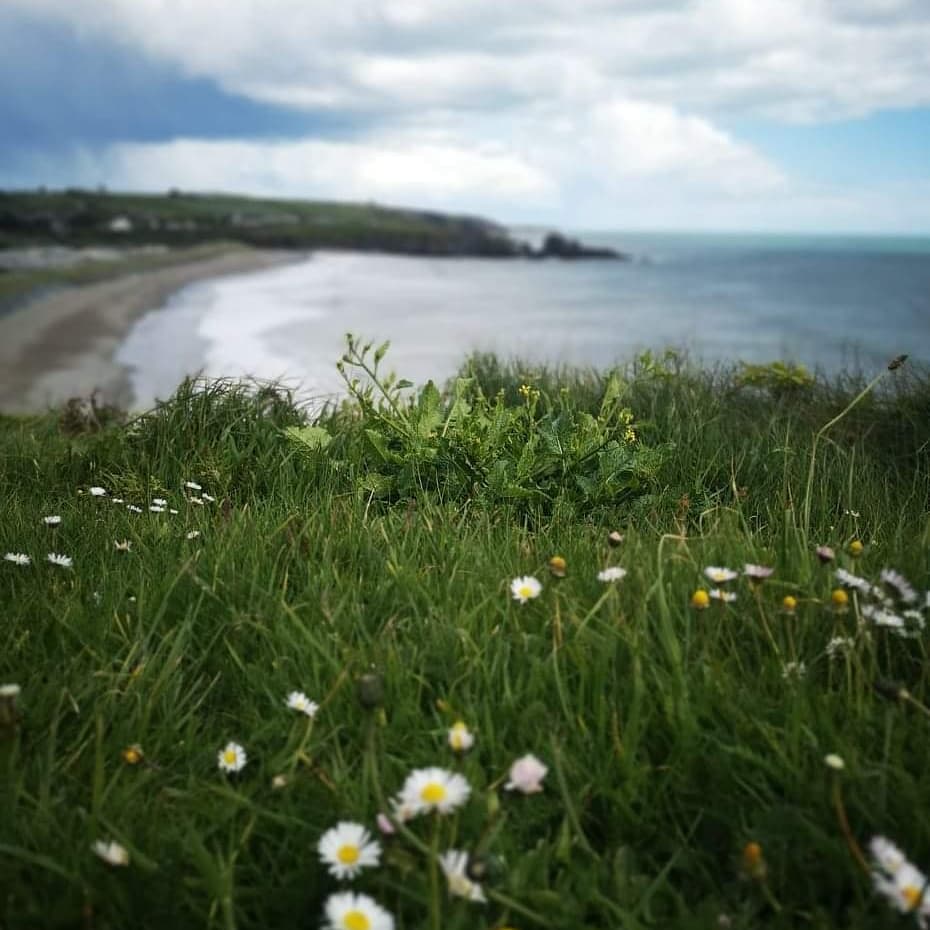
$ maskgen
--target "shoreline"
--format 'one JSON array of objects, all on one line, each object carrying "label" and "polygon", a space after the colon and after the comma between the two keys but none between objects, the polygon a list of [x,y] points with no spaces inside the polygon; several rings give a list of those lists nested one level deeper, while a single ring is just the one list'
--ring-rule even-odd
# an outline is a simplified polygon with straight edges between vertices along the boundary
[{"label": "shoreline", "polygon": [[234,249],[211,258],[194,258],[167,266],[142,271],[134,270],[97,283],[69,286],[28,300],[0,317],[0,414],[36,414],[60,405],[73,396],[87,397],[96,392],[100,402],[130,408],[134,402],[127,368],[114,360],[116,352],[134,323],[142,316],[165,305],[169,298],[184,287],[208,279],[263,270],[306,258],[304,251]]}]

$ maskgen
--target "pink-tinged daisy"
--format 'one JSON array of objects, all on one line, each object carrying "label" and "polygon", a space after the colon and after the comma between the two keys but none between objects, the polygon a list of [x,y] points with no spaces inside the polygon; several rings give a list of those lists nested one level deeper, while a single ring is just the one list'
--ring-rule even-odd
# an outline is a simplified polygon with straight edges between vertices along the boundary
[{"label": "pink-tinged daisy", "polygon": [[434,811],[446,815],[466,803],[471,790],[465,776],[435,767],[413,770],[407,778],[396,802],[396,811],[399,819],[405,820],[417,815]]},{"label": "pink-tinged daisy", "polygon": [[548,767],[532,754],[527,754],[514,762],[509,771],[509,779],[504,786],[505,790],[518,791],[524,794],[538,793],[542,791],[542,782],[548,771]]},{"label": "pink-tinged daisy", "polygon": [[394,930],[394,917],[368,895],[344,892],[331,895],[327,900],[324,907],[326,919],[324,930]]},{"label": "pink-tinged daisy", "polygon": [[480,884],[471,880],[468,875],[468,866],[469,856],[467,852],[452,849],[445,852],[439,858],[440,865],[447,880],[450,894],[464,898],[471,901],[485,903],[486,899]]},{"label": "pink-tinged daisy", "polygon": [[774,572],[774,568],[761,565],[746,563],[744,566],[743,575],[753,582],[760,582],[770,577]]},{"label": "pink-tinged daisy", "polygon": [[827,563],[832,562],[835,558],[835,552],[830,546],[818,546],[815,550],[818,559],[823,563]]},{"label": "pink-tinged daisy", "polygon": [[529,576],[524,576],[513,579],[511,583],[510,588],[513,598],[522,604],[539,596],[542,590],[542,585],[535,577]]},{"label": "pink-tinged daisy", "polygon": [[338,879],[353,879],[362,869],[379,866],[381,851],[380,844],[372,838],[368,830],[361,824],[343,821],[324,833],[319,841],[317,849],[321,860],[328,868],[331,875]]}]

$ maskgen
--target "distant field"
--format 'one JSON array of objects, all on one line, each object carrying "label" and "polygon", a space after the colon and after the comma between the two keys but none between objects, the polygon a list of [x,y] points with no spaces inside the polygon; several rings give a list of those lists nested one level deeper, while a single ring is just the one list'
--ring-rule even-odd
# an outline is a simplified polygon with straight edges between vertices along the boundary
[{"label": "distant field", "polygon": [[[318,927],[329,896],[347,888],[362,892],[392,914],[397,930],[676,928],[882,928],[916,926],[873,888],[871,837],[888,836],[919,866],[930,867],[930,673],[927,662],[930,566],[930,380],[925,372],[887,371],[874,389],[842,378],[820,383],[785,365],[698,372],[674,358],[645,357],[616,372],[549,371],[474,357],[446,391],[426,385],[411,400],[362,347],[352,346],[343,363],[355,396],[310,424],[284,393],[234,384],[184,385],[170,402],[126,424],[115,411],[73,406],[60,415],[0,420],[0,608],[0,684],[20,685],[19,697],[0,697],[0,918],[3,927]],[[381,841],[380,862],[349,881],[329,875],[316,846],[337,821],[357,821]],[[416,815],[390,804],[412,771],[433,766],[418,797],[439,798],[436,781],[462,775],[471,791],[447,812]],[[900,911],[922,907],[918,873],[898,870]],[[538,790],[514,775],[511,764],[529,752],[547,768]],[[367,899],[341,927],[381,927]],[[438,853],[467,851],[470,865],[446,878]],[[449,731],[460,720],[475,739],[469,753],[455,753]],[[219,756],[231,741],[248,755],[239,772],[236,754]],[[379,834],[377,813],[393,816],[392,835]]]}]

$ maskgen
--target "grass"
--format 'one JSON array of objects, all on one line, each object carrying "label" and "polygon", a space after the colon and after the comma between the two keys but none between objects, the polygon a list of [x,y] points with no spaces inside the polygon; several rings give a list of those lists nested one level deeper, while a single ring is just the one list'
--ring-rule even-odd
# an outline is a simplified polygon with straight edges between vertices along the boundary
[{"label": "grass", "polygon": [[[645,358],[622,374],[620,401],[633,413],[638,445],[662,451],[648,481],[616,497],[583,497],[565,469],[561,491],[507,500],[480,483],[453,482],[422,451],[396,468],[415,485],[365,483],[374,455],[368,435],[395,415],[373,399],[320,415],[330,445],[304,450],[284,434],[306,420],[283,393],[228,383],[183,386],[173,399],[128,424],[95,415],[0,420],[0,550],[32,554],[30,567],[0,561],[0,680],[20,683],[20,721],[0,735],[0,925],[7,927],[284,927],[321,925],[323,902],[338,886],[317,858],[316,841],[340,819],[372,824],[413,768],[438,765],[463,773],[473,796],[456,816],[414,819],[386,845],[382,866],[352,883],[394,913],[399,928],[887,927],[915,925],[876,896],[856,854],[874,834],[889,835],[917,863],[930,864],[930,755],[926,634],[905,639],[864,619],[865,598],[853,593],[845,612],[831,606],[837,564],[875,581],[890,566],[924,589],[930,580],[930,377],[905,368],[892,373],[828,431],[821,431],[865,386],[852,378],[795,386],[746,386],[736,370],[696,371],[677,361]],[[535,369],[478,356],[461,372],[531,431],[548,409],[599,415],[609,373]],[[759,588],[731,581],[738,600],[699,611],[689,605],[706,566],[768,563],[776,573]],[[450,897],[428,851],[453,847],[481,857],[487,905]],[[525,796],[502,790],[511,762],[530,751],[548,766],[543,793]],[[219,773],[216,752],[231,739],[244,745],[250,761],[238,776]],[[90,853],[93,841],[113,838],[130,850],[129,868],[111,868]],[[475,748],[460,759],[447,747],[447,729],[460,718],[476,733]],[[356,684],[367,673],[384,679],[384,706],[362,707]],[[541,597],[521,605],[510,597],[510,580],[524,574],[543,581]],[[291,690],[303,690],[322,707],[312,721],[284,707]],[[186,501],[183,484],[193,478],[217,501],[199,506]],[[622,581],[604,585],[595,574],[614,563],[628,569]],[[568,562],[565,579],[550,577],[546,562],[557,553]],[[823,566],[813,554],[816,545],[832,545],[837,563]],[[853,645],[831,660],[826,644],[841,634]],[[44,562],[53,550],[74,557],[72,570]],[[153,497],[165,497],[178,514],[148,512]],[[135,743],[145,758],[132,766],[120,754]],[[839,774],[824,764],[829,752],[846,760]],[[145,509],[137,514],[109,500],[116,495]],[[800,679],[784,671],[793,661],[807,668]],[[786,594],[799,601],[793,615],[781,609]],[[606,542],[615,528],[626,537],[617,549]],[[847,550],[856,538],[866,546],[857,560]]]}]

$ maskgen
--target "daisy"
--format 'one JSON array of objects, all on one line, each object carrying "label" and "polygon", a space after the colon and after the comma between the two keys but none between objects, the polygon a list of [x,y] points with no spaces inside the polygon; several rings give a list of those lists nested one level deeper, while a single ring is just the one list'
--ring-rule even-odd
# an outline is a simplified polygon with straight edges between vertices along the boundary
[{"label": "daisy", "polygon": [[188,498],[188,502],[199,506],[203,506],[204,502],[201,498],[192,496]]},{"label": "daisy", "polygon": [[627,571],[623,568],[614,566],[606,568],[598,573],[597,577],[600,582],[612,582],[621,580],[626,575]]},{"label": "daisy", "polygon": [[743,575],[753,581],[762,582],[774,573],[774,568],[755,564],[745,563],[744,568]]},{"label": "daisy", "polygon": [[708,592],[710,598],[726,603],[733,603],[737,598],[737,593],[726,591],[715,587]]},{"label": "daisy", "polygon": [[338,879],[352,879],[364,868],[378,866],[381,853],[380,844],[372,838],[368,830],[361,824],[344,821],[324,833],[320,839],[317,848],[321,861],[326,864],[331,875]]},{"label": "daisy", "polygon": [[131,550],[132,544],[130,540],[125,539],[121,541],[114,541],[114,546],[117,551],[127,552]]},{"label": "daisy", "polygon": [[186,534],[186,540],[192,540],[197,538],[201,535],[200,531],[196,530],[192,530]]},{"label": "daisy", "polygon": [[782,677],[786,680],[800,680],[804,678],[806,674],[806,664],[802,661],[789,661],[782,666]]},{"label": "daisy", "polygon": [[73,561],[72,557],[56,553],[49,553],[47,556],[47,561],[52,564],[57,565],[63,568],[71,568],[73,565]]},{"label": "daisy", "polygon": [[524,576],[513,579],[510,586],[513,598],[522,604],[531,599],[538,597],[542,589],[542,585],[535,577],[529,576]]},{"label": "daisy", "polygon": [[608,544],[612,547],[616,547],[623,543],[624,537],[619,531],[614,530],[609,533],[607,538]]},{"label": "daisy", "polygon": [[7,552],[4,556],[4,560],[20,566],[27,566],[31,564],[31,557],[23,553]]},{"label": "daisy", "polygon": [[127,504],[127,508],[130,512],[137,513],[143,513],[142,508],[139,507],[133,504]]},{"label": "daisy", "polygon": [[836,579],[841,585],[857,590],[862,593],[868,595],[872,590],[872,584],[865,579],[841,568],[837,568],[835,572]]},{"label": "daisy", "polygon": [[901,600],[906,603],[913,603],[917,601],[918,595],[916,591],[910,584],[905,577],[896,571],[891,569],[883,569],[880,574],[881,580],[896,591]]},{"label": "daisy", "polygon": [[302,713],[311,718],[315,716],[319,709],[319,705],[315,702],[309,700],[303,692],[295,691],[291,691],[287,697],[286,702],[286,706],[291,709]]},{"label": "daisy", "polygon": [[325,903],[326,924],[323,930],[394,930],[394,917],[367,895],[344,892],[331,895]]},{"label": "daisy", "polygon": [[247,762],[247,756],[246,752],[242,746],[236,743],[231,741],[218,754],[218,765],[221,770],[230,773],[237,773],[243,769]]},{"label": "daisy", "polygon": [[152,498],[152,504],[156,506],[163,507],[163,508],[167,506],[167,500],[162,498]]},{"label": "daisy", "polygon": [[826,654],[832,661],[851,651],[855,643],[853,637],[835,636],[828,641],[825,650]]},{"label": "daisy", "polygon": [[725,567],[710,566],[704,569],[704,574],[708,579],[716,584],[721,584],[726,583],[738,577],[738,572]]},{"label": "daisy", "polygon": [[408,819],[413,816],[434,811],[445,815],[467,802],[471,790],[467,781],[462,775],[435,767],[413,770],[407,778],[397,800],[398,819]]},{"label": "daisy", "polygon": [[824,763],[830,768],[837,771],[842,771],[845,767],[845,761],[841,756],[835,753],[830,753],[824,756]]},{"label": "daisy", "polygon": [[202,486],[196,482],[188,480],[184,484],[185,488],[198,491],[202,491]]},{"label": "daisy", "polygon": [[926,876],[906,859],[891,876],[885,874],[880,870],[873,871],[872,875],[874,888],[886,897],[890,904],[902,914],[916,914],[920,928],[927,928],[930,915],[930,901],[925,894],[927,882]]},{"label": "daisy", "polygon": [[506,790],[516,790],[524,794],[538,793],[542,791],[542,782],[548,771],[548,767],[532,754],[527,754],[514,762],[511,766],[509,772],[509,779],[504,786]]},{"label": "daisy", "polygon": [[155,513],[165,513],[165,507],[157,504],[149,505],[149,511]]},{"label": "daisy", "polygon": [[129,854],[127,850],[117,842],[113,841],[106,842],[98,840],[93,844],[92,849],[95,854],[111,866],[128,866],[130,859]]},{"label": "daisy", "polygon": [[484,903],[486,899],[480,885],[469,878],[467,872],[469,856],[467,852],[452,849],[445,852],[439,858],[440,865],[447,879],[450,894],[461,897],[472,901]]},{"label": "daisy", "polygon": [[830,546],[818,546],[815,551],[818,558],[822,563],[832,562],[835,558],[835,552]]},{"label": "daisy", "polygon": [[448,732],[448,742],[453,751],[463,753],[471,749],[474,744],[475,737],[468,729],[466,725],[463,721],[456,721]]},{"label": "daisy", "polygon": [[124,503],[124,499],[120,498],[112,498],[112,503],[117,504],[122,504]]},{"label": "daisy", "polygon": [[206,493],[203,493],[202,496],[203,500],[207,502],[215,502],[216,498]]},{"label": "daisy", "polygon": [[0,685],[0,698],[8,700],[17,698],[21,692],[21,686],[12,682],[11,684],[6,684]]},{"label": "daisy", "polygon": [[61,515],[51,515],[43,518],[43,522],[48,526],[57,526],[61,524],[62,520]]},{"label": "daisy", "polygon": [[178,509],[170,508],[169,513],[173,515],[178,515],[179,513]]},{"label": "daisy", "polygon": [[106,496],[107,492],[103,487],[95,486],[89,488],[89,493],[93,496],[98,497],[102,496]]},{"label": "daisy", "polygon": [[876,836],[871,839],[869,843],[870,852],[878,867],[890,875],[894,875],[907,861],[906,857],[894,843],[882,836]]}]

